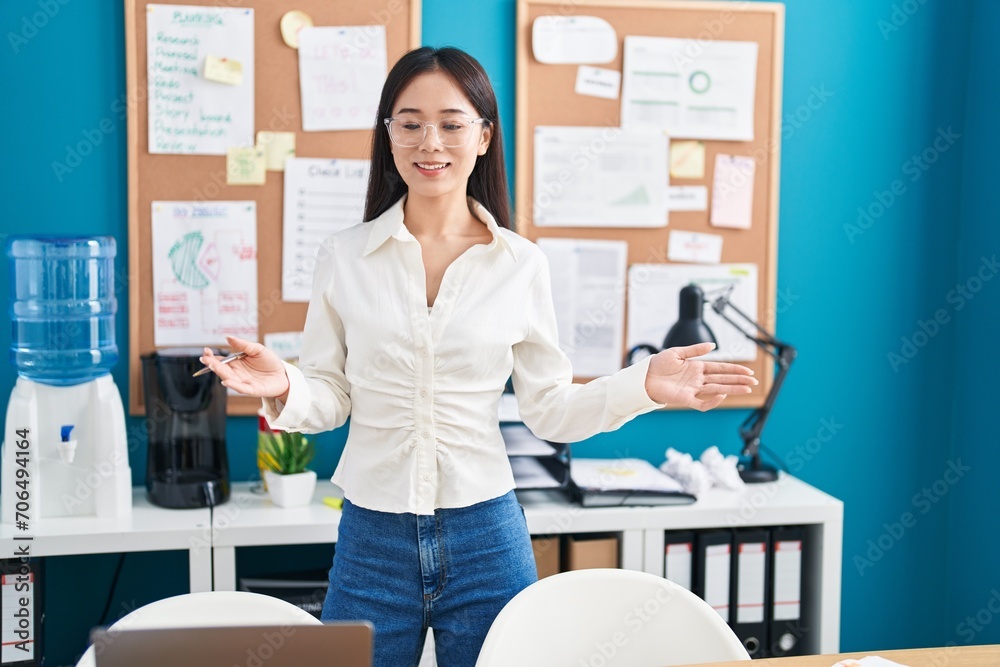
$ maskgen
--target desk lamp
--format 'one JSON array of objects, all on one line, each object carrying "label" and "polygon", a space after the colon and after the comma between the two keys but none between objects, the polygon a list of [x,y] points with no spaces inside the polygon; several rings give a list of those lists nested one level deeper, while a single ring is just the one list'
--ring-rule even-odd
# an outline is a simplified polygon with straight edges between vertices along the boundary
[{"label": "desk lamp", "polygon": [[[778,478],[775,467],[761,463],[760,457],[761,435],[783,381],[797,353],[794,347],[777,339],[729,301],[732,287],[728,286],[712,303],[713,310],[773,358],[778,370],[763,405],[753,411],[740,427],[740,434],[744,442],[742,455],[750,461],[742,461],[738,466],[741,478],[748,483],[772,482]],[[701,288],[694,284],[689,284],[680,290],[680,319],[669,330],[664,341],[663,348],[691,345],[704,342],[717,342],[703,318],[705,296]],[[731,310],[757,331],[754,335],[747,332],[727,313]]]}]

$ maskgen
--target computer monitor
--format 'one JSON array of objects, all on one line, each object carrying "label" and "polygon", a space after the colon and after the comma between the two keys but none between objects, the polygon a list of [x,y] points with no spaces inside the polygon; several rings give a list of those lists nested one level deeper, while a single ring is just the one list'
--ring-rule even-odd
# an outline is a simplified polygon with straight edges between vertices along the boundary
[{"label": "computer monitor", "polygon": [[177,667],[218,667],[222,665],[245,665],[249,667],[372,667],[373,630],[371,624],[360,622],[314,625],[252,626],[122,630],[95,629],[90,636],[95,649],[96,667]]}]

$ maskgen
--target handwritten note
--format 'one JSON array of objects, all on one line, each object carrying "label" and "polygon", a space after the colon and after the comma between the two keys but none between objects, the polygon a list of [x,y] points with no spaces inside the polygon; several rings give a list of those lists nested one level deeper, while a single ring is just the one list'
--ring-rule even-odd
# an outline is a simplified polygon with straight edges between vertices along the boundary
[{"label": "handwritten note", "polygon": [[382,24],[350,27],[304,27],[299,32],[299,73],[302,103],[303,131],[372,129],[381,91],[387,72],[387,61],[385,28]]},{"label": "handwritten note", "polygon": [[[147,6],[148,141],[150,153],[225,155],[230,146],[253,146],[254,104],[254,16],[253,9],[153,4]],[[241,64],[243,82],[239,85],[221,85],[202,76],[209,56]]]},{"label": "handwritten note", "polygon": [[675,262],[689,262],[696,263],[717,264],[721,262],[723,240],[722,236],[695,232],[672,230],[669,235],[668,250],[668,259]]},{"label": "handwritten note", "polygon": [[266,182],[265,159],[265,150],[261,147],[231,147],[227,154],[227,185],[262,185]]},{"label": "handwritten note", "polygon": [[154,305],[154,342],[155,346],[224,345],[226,334],[257,341],[257,276],[256,201],[216,201],[210,202],[154,201],[152,205]]},{"label": "handwritten note", "polygon": [[588,66],[579,66],[577,74],[575,89],[576,94],[594,96],[609,99],[617,99],[619,95],[621,75],[617,70],[613,70]]},{"label": "handwritten note", "polygon": [[282,270],[282,297],[284,301],[306,302],[310,298],[317,249],[328,235],[362,221],[365,192],[370,166],[369,160],[294,158],[286,161],[284,181],[283,263]]},{"label": "handwritten note", "polygon": [[670,147],[670,176],[674,178],[699,179],[704,178],[705,152],[704,143],[699,141],[672,141]]},{"label": "handwritten note", "polygon": [[756,164],[751,157],[718,154],[716,158],[713,186],[710,222],[713,226],[743,229],[751,228],[755,168]]}]

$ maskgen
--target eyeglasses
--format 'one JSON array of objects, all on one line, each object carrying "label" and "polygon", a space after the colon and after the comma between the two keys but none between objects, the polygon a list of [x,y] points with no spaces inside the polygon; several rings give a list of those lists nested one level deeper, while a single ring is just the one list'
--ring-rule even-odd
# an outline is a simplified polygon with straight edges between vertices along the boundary
[{"label": "eyeglasses", "polygon": [[484,124],[490,122],[483,118],[470,119],[458,118],[443,119],[434,123],[430,123],[414,119],[396,118],[384,118],[391,139],[394,143],[402,147],[414,147],[420,145],[425,139],[427,128],[433,127],[438,141],[444,147],[460,147],[466,145],[474,133],[474,126],[480,123]]}]

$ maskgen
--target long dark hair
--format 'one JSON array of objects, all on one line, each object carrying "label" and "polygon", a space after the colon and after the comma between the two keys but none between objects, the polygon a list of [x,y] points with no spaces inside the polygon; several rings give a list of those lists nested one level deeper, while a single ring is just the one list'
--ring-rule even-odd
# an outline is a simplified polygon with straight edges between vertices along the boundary
[{"label": "long dark hair", "polygon": [[371,152],[371,167],[365,205],[364,222],[371,221],[387,210],[407,192],[407,187],[395,166],[391,151],[391,141],[383,122],[384,118],[390,117],[399,94],[416,76],[426,73],[440,71],[450,77],[469,99],[481,117],[488,121],[492,131],[491,141],[486,153],[478,158],[468,181],[467,194],[481,203],[494,217],[499,227],[511,229],[511,209],[503,153],[503,144],[496,97],[487,75],[480,63],[468,54],[458,49],[449,47],[441,48],[421,47],[404,54],[389,72],[383,88],[377,114]]}]

